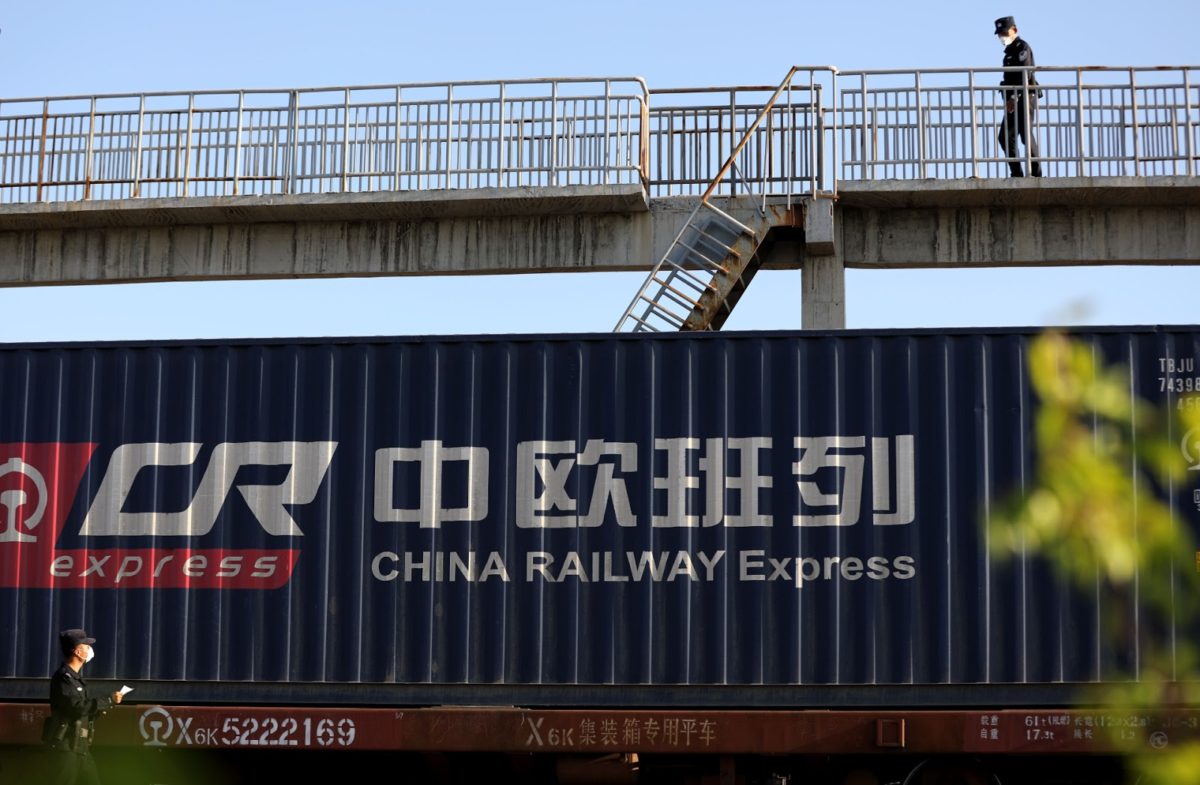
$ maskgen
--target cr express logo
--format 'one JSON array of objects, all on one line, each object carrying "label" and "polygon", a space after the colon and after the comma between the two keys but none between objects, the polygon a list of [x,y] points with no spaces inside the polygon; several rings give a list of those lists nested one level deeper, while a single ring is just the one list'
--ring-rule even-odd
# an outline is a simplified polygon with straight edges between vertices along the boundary
[{"label": "cr express logo", "polygon": [[[160,467],[195,466],[203,445],[196,443],[139,443],[122,445],[113,452],[78,534],[90,547],[60,550],[58,543],[84,473],[97,448],[93,443],[30,443],[0,444],[0,587],[81,588],[278,588],[288,582],[300,550],[296,548],[192,548],[188,542],[208,534],[235,493],[268,535],[292,538],[304,535],[288,509],[311,503],[318,493],[336,448],[336,442],[244,442],[217,444],[185,509],[174,511],[125,511],[131,494],[142,473]],[[276,484],[237,483],[238,470],[254,466],[288,466],[286,476]],[[116,538],[151,538],[153,546],[133,548],[108,547]]]}]

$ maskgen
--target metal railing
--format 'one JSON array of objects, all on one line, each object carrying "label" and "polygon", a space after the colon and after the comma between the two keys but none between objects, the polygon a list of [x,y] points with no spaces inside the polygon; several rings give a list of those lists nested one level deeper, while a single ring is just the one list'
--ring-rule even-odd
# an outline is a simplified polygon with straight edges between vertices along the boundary
[{"label": "metal railing", "polygon": [[0,202],[55,201],[180,196],[208,196],[568,185],[644,182],[648,95],[642,79],[615,78],[437,83],[358,87],[143,94],[0,100]]},{"label": "metal railing", "polygon": [[[721,178],[715,195],[785,195],[817,192],[825,188],[827,137],[822,99],[832,91],[834,68],[797,68],[769,112],[762,112],[779,86],[750,86],[651,90],[648,179],[652,196],[697,195],[703,193],[738,142],[744,142],[725,177]],[[762,117],[754,133],[747,136],[747,130]]]},{"label": "metal railing", "polygon": [[[727,87],[649,91],[639,78],[605,78],[413,84],[384,86],[0,99],[0,203],[181,196],[318,193],[599,184],[641,184],[651,196],[700,194],[763,108],[772,87]],[[798,67],[790,87],[740,150],[716,195],[771,195],[836,192],[838,181],[1005,176],[1011,162],[1030,168],[1033,156],[1023,145],[1018,159],[1006,159],[996,136],[1005,112],[1001,68],[846,71],[825,67]],[[1050,67],[1033,69],[1038,102],[1026,102],[1044,176],[1197,175],[1200,146],[1200,66],[1163,67]],[[1031,69],[1010,69],[1028,78]]]},{"label": "metal railing", "polygon": [[1007,158],[996,137],[1006,114],[1005,95],[998,86],[1006,70],[1019,73],[1022,84],[1015,91],[1028,100],[1017,102],[1016,111],[1028,111],[1028,124],[1037,138],[1042,176],[1196,175],[1200,138],[1200,67],[1053,67],[1030,69],[979,68],[841,72],[838,76],[837,110],[842,139],[838,178],[844,180],[985,177],[1007,176],[1010,163],[1019,163],[1028,173],[1035,156],[1022,144],[1019,157]]}]

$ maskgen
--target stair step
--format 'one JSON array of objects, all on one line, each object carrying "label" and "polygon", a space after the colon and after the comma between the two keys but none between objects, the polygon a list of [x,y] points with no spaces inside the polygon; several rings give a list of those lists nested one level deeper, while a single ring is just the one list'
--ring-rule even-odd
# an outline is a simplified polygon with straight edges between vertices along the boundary
[{"label": "stair step", "polygon": [[[684,283],[700,292],[707,291],[713,289],[710,281],[707,281],[670,261],[668,264],[673,270],[672,276],[679,278]],[[657,279],[657,273],[652,273],[652,278]]]},{"label": "stair step", "polygon": [[665,307],[656,300],[639,294],[639,298],[649,304],[652,309],[658,313],[660,318],[676,324],[681,327],[686,323],[686,317],[682,317]]},{"label": "stair step", "polygon": [[754,230],[739,221],[710,203],[706,203],[701,206],[706,209],[712,214],[718,217],[726,223],[736,227],[739,233],[751,234],[755,234]]},{"label": "stair step", "polygon": [[628,313],[626,317],[636,323],[631,332],[659,332],[659,330],[632,313]]},{"label": "stair step", "polygon": [[684,305],[690,309],[694,308],[699,305],[699,301],[691,298],[677,289],[673,287],[669,283],[658,278],[652,279],[661,285],[662,289],[675,295],[674,299],[682,305]]},{"label": "stair step", "polygon": [[699,241],[707,240],[713,246],[722,251],[731,251],[735,246],[739,236],[732,237],[730,242],[726,242],[721,239],[701,230],[697,229],[695,233]]},{"label": "stair step", "polygon": [[[693,249],[680,246],[685,251],[683,260],[668,260],[673,264],[682,267],[686,266],[690,261],[694,267],[713,269],[728,273],[728,267],[717,260],[709,257]],[[740,259],[739,254],[726,254],[725,259],[731,258]]]}]

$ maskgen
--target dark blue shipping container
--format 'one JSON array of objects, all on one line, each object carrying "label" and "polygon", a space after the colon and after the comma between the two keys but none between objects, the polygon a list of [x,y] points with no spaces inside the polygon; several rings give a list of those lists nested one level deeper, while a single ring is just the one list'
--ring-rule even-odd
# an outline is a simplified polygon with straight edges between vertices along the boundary
[{"label": "dark blue shipping container", "polygon": [[[1058,702],[1074,683],[1103,681],[1137,668],[1137,651],[1101,646],[1098,621],[1106,595],[1069,592],[1036,559],[991,563],[981,522],[990,500],[1030,478],[1034,401],[1024,366],[1032,331],[978,331],[308,340],[0,347],[0,615],[3,698],[39,698],[57,661],[56,630],[82,625],[99,640],[92,676],[142,682],[143,700],[376,703],[836,705]],[[1138,395],[1171,405],[1199,384],[1200,328],[1135,328],[1081,333],[1109,361],[1124,363]],[[1193,525],[1200,516],[1190,488],[1173,502]]]}]

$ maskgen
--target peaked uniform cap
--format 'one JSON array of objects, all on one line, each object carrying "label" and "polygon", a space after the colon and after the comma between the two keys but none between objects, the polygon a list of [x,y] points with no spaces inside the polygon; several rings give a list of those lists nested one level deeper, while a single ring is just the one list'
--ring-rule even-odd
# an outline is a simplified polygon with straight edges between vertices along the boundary
[{"label": "peaked uniform cap", "polygon": [[91,637],[82,629],[69,629],[60,632],[59,637],[60,645],[64,653],[69,653],[75,648],[81,644],[93,645],[97,640]]}]

